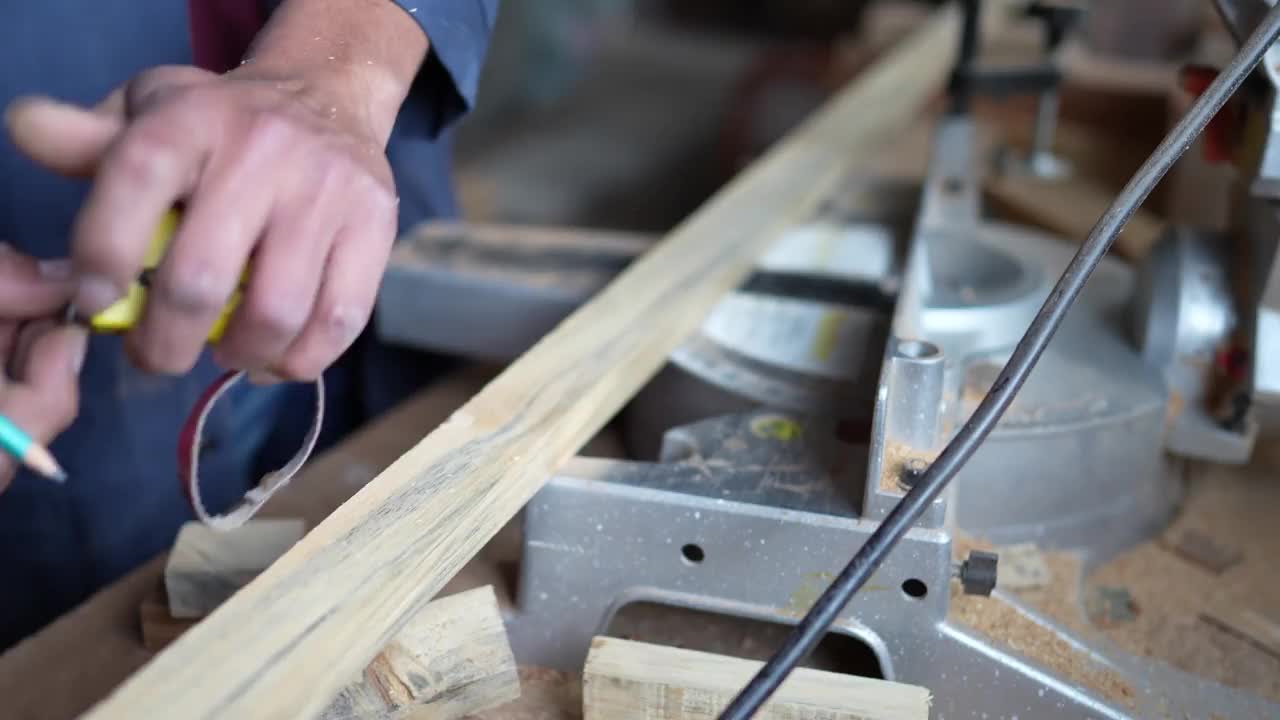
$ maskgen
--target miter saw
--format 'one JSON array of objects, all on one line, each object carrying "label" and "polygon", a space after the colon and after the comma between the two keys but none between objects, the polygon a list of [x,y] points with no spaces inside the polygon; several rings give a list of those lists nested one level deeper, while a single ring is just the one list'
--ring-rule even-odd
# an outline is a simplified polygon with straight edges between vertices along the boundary
[{"label": "miter saw", "polygon": [[[746,284],[725,298],[620,417],[633,460],[575,458],[527,505],[517,613],[508,622],[513,646],[522,663],[578,670],[593,638],[625,605],[643,602],[783,624],[794,623],[853,552],[863,544],[991,384],[1074,250],[1067,241],[983,215],[974,120],[961,110],[944,116],[934,135],[930,170],[921,186],[852,175],[819,209],[786,232]],[[1277,718],[1280,706],[1076,634],[1000,589],[997,555],[952,556],[958,534],[981,537],[999,546],[1030,542],[1043,549],[1073,549],[1091,566],[1161,531],[1178,505],[1184,459],[1244,462],[1280,407],[1280,326],[1280,274],[1273,265],[1280,228],[1280,152],[1273,123],[1279,63],[1270,61],[1243,95],[1252,108],[1238,225],[1226,238],[1174,226],[1141,268],[1104,260],[1007,414],[946,493],[934,502],[831,628],[868,646],[884,677],[929,687],[936,717],[1145,718],[1176,708],[1190,717]],[[646,247],[643,238],[572,231],[495,231],[452,223],[425,226],[397,250],[382,289],[377,328],[386,340],[492,360],[512,359]],[[949,616],[953,584],[968,593],[993,596],[1074,653],[1074,675]],[[1267,4],[1220,2],[1227,22],[1244,37]],[[1130,689],[1123,698],[1079,678],[1106,676]],[[961,60],[959,78],[979,87],[971,56]],[[1225,258],[1243,249],[1251,259],[1238,273]]]}]

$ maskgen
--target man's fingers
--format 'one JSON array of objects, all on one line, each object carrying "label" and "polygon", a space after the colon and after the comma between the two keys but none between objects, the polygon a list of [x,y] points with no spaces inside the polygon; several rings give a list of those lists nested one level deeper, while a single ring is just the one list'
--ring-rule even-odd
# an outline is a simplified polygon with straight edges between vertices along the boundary
[{"label": "man's fingers", "polygon": [[10,364],[17,341],[21,322],[17,320],[0,320],[0,392],[2,392],[4,383],[2,377],[10,368]]},{"label": "man's fingers", "polygon": [[193,188],[212,145],[205,124],[217,121],[206,117],[204,123],[192,120],[195,108],[173,105],[134,120],[105,153],[87,200],[77,216],[73,232],[73,257],[79,280],[74,299],[77,307],[89,313],[99,312],[120,298],[140,271],[157,226],[164,214]]},{"label": "man's fingers", "polygon": [[0,243],[0,319],[20,320],[51,314],[68,304],[74,289],[71,263],[67,260],[38,260],[21,253],[4,243]]},{"label": "man's fingers", "polygon": [[[278,176],[285,163],[280,158],[285,145],[258,141],[234,148],[224,148],[203,173],[164,258],[154,274],[143,319],[127,341],[130,354],[144,369],[162,373],[182,373],[192,368],[207,341],[210,330],[239,285],[243,269],[263,233],[275,197],[270,179]],[[261,188],[257,191],[245,193],[245,188]]]},{"label": "man's fingers", "polygon": [[[20,331],[14,358],[12,376],[15,381],[42,393],[46,393],[57,399],[66,400],[68,395],[74,399],[76,382],[83,365],[88,345],[88,334],[86,329],[79,326],[62,324],[52,320],[44,320],[28,324]],[[62,429],[55,425],[50,429]]]},{"label": "man's fingers", "polygon": [[6,111],[6,122],[15,146],[34,161],[55,172],[74,177],[88,177],[94,172],[110,144],[124,127],[123,113],[111,112],[116,109],[109,99],[102,107],[106,112],[97,112],[47,98],[33,97],[15,100]]},{"label": "man's fingers", "polygon": [[254,255],[245,294],[217,348],[217,360],[228,367],[252,370],[267,370],[280,359],[304,329],[312,313],[336,228],[341,224],[349,198],[346,172],[330,163],[323,163],[307,180],[313,189],[295,190],[293,202],[279,204]]},{"label": "man's fingers", "polygon": [[[370,317],[392,242],[381,240],[378,229],[363,228],[356,232],[349,224],[338,236],[328,259],[320,292],[305,329],[272,370],[288,379],[311,380],[321,375],[357,338]],[[394,234],[394,216],[390,229],[382,228],[385,233]]]}]

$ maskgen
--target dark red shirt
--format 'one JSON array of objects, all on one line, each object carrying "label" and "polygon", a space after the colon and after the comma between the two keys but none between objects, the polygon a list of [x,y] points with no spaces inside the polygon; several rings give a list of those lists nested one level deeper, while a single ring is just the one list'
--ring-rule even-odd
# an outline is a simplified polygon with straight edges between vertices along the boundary
[{"label": "dark red shirt", "polygon": [[268,13],[259,0],[188,0],[194,65],[221,74],[239,65],[253,39],[265,24]]}]

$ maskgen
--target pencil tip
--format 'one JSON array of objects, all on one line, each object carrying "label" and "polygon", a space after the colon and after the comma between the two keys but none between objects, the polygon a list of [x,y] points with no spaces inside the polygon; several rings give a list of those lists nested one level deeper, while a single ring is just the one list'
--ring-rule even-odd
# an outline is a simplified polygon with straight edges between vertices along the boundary
[{"label": "pencil tip", "polygon": [[23,460],[26,465],[48,479],[58,483],[64,483],[67,479],[67,474],[48,449],[38,445],[32,445]]}]

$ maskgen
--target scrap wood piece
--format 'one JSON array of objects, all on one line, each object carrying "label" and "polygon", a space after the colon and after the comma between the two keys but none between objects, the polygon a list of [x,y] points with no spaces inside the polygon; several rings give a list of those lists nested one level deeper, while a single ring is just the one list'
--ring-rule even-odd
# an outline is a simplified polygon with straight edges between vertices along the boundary
[{"label": "scrap wood piece", "polygon": [[374,658],[358,680],[344,688],[321,716],[322,720],[392,720],[415,718],[450,720],[502,705],[520,697],[520,679],[493,587],[487,586],[432,601],[406,625],[388,646]]},{"label": "scrap wood piece", "polygon": [[1221,543],[1208,535],[1194,529],[1186,529],[1174,536],[1167,535],[1161,538],[1160,544],[1183,559],[1216,575],[1220,575],[1240,562],[1244,553],[1238,548]]},{"label": "scrap wood piece", "polygon": [[1280,658],[1280,614],[1274,614],[1251,608],[1222,604],[1200,612],[1201,620],[1221,630],[1237,637],[1269,655]]},{"label": "scrap wood piece", "polygon": [[[584,720],[713,720],[764,663],[734,657],[599,636],[592,641],[583,676]],[[924,720],[929,717],[930,694],[927,689],[913,685],[803,668],[795,670],[756,715],[761,720]]]},{"label": "scrap wood piece", "polygon": [[[414,718],[452,720],[508,703],[521,695],[521,683],[493,586],[485,586],[433,601],[413,617],[389,645],[365,668],[358,678],[350,682],[320,717],[324,720],[390,720]],[[143,644],[148,650],[159,651],[195,625],[199,620],[172,617],[161,586],[157,583],[156,591],[141,606]]]},{"label": "scrap wood piece", "polygon": [[[257,578],[162,652],[86,716],[95,719],[314,718],[404,625],[544,484],[554,471],[596,433],[662,365],[722,297],[746,278],[759,255],[788,228],[811,216],[850,171],[920,113],[941,88],[953,62],[961,23],[957,7],[948,4],[854,81],[515,362],[440,426],[352,497]],[[997,28],[1010,17],[1004,3],[986,3],[983,22]]]},{"label": "scrap wood piece", "polygon": [[180,530],[165,565],[164,581],[170,615],[177,619],[197,619],[207,615],[255,577],[303,537],[305,528],[302,520],[288,518],[252,519],[242,526],[229,531],[216,530],[200,522],[187,522]]},{"label": "scrap wood piece", "polygon": [[1094,625],[1105,628],[1133,622],[1139,615],[1140,609],[1131,592],[1126,587],[1101,585],[1091,587],[1085,601],[1086,614]]},{"label": "scrap wood piece", "polygon": [[[984,180],[984,195],[1002,212],[1015,221],[1031,224],[1075,242],[1083,242],[1114,199],[1114,195],[1087,178],[1073,177],[1052,180],[1026,176],[1006,176],[992,175]],[[1149,210],[1138,208],[1115,241],[1114,248],[1119,255],[1133,262],[1143,260],[1164,232],[1165,224],[1160,217]]]},{"label": "scrap wood piece", "polygon": [[997,581],[1000,588],[1010,590],[1028,590],[1042,588],[1051,582],[1052,574],[1042,551],[1033,543],[1022,543],[999,548],[999,569]]}]

